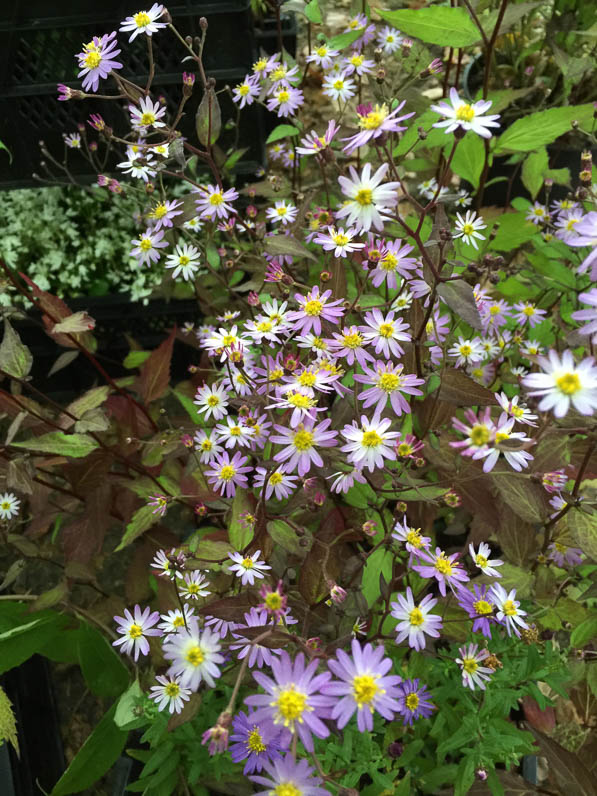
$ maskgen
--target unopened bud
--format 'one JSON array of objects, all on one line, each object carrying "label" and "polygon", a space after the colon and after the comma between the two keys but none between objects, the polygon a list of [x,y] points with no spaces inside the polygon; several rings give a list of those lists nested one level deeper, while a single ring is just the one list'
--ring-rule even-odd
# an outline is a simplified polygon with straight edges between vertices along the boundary
[{"label": "unopened bud", "polygon": [[377,64],[381,63],[384,54],[382,49],[377,47],[374,51],[374,58]]},{"label": "unopened bud", "polygon": [[428,134],[422,127],[418,127],[417,131],[418,133],[419,140],[424,140],[427,138]]},{"label": "unopened bud", "polygon": [[150,195],[154,193],[155,189],[155,185],[151,182],[147,182],[145,186],[145,188],[146,194]]},{"label": "unopened bud", "polygon": [[313,503],[314,503],[316,507],[320,507],[324,505],[326,498],[325,494],[324,494],[320,492],[316,492],[313,498]]},{"label": "unopened bud", "polygon": [[572,120],[570,124],[571,124],[572,129],[578,129],[579,125],[579,124],[578,120]]},{"label": "unopened bud", "polygon": [[326,283],[324,282],[328,282],[331,278],[331,273],[328,271],[322,271],[319,276],[320,281]]},{"label": "unopened bud", "polygon": [[230,269],[234,268],[235,265],[235,261],[231,259],[227,259],[224,263],[224,265],[226,269]]},{"label": "unopened bud", "polygon": [[377,522],[372,521],[366,521],[362,526],[362,532],[366,535],[371,537],[376,535]]},{"label": "unopened bud", "polygon": [[395,759],[399,758],[403,754],[404,748],[404,744],[398,741],[393,741],[388,747],[388,754],[390,758]]},{"label": "unopened bud", "polygon": [[485,781],[488,777],[488,772],[484,769],[477,769],[475,773],[476,778],[481,781]]},{"label": "unopened bud", "polygon": [[405,513],[407,510],[407,506],[406,502],[402,501],[398,501],[396,507],[397,511],[401,513]]},{"label": "unopened bud", "polygon": [[250,291],[247,298],[247,302],[249,306],[256,307],[260,306],[261,303],[258,294],[253,291]]},{"label": "unopened bud", "polygon": [[331,599],[334,604],[341,604],[346,599],[347,593],[346,591],[334,583],[330,589],[330,595]]},{"label": "unopened bud", "polygon": [[553,186],[554,182],[552,178],[546,178],[544,181],[544,183],[545,187],[550,188]]},{"label": "unopened bud", "polygon": [[412,40],[408,38],[404,38],[401,43],[401,53],[403,57],[407,57],[410,53],[413,44]]},{"label": "unopened bud", "polygon": [[585,183],[590,184],[592,181],[592,171],[588,169],[584,169],[579,173],[579,178],[582,183]]},{"label": "unopened bud", "polygon": [[385,68],[380,66],[377,70],[376,75],[376,80],[378,84],[382,84],[385,80],[386,76],[386,72]]},{"label": "unopened bud", "polygon": [[208,22],[206,18],[204,17],[200,17],[199,22],[200,28],[205,32],[208,28]]},{"label": "unopened bud", "polygon": [[204,503],[201,502],[196,504],[195,503],[194,512],[198,517],[202,517],[206,516],[207,512],[207,508]]}]

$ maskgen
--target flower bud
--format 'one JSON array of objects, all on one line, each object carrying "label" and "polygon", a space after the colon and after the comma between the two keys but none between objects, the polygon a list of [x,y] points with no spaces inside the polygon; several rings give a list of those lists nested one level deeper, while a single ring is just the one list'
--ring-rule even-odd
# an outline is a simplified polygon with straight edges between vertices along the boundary
[{"label": "flower bud", "polygon": [[323,283],[328,282],[331,278],[331,273],[328,271],[322,271],[319,276],[320,281]]},{"label": "flower bud", "polygon": [[398,741],[393,741],[388,747],[387,751],[390,758],[395,759],[399,758],[403,754],[404,748],[404,744]]},{"label": "flower bud", "polygon": [[376,535],[377,522],[372,521],[366,521],[362,526],[362,532],[366,535],[371,537]]},{"label": "flower bud", "polygon": [[192,94],[196,76],[192,73],[183,72],[183,96],[188,99]]},{"label": "flower bud", "polygon": [[208,22],[206,18],[204,17],[200,17],[199,22],[200,27],[202,31],[206,31],[208,28]]},{"label": "flower bud", "polygon": [[194,509],[194,513],[199,517],[203,517],[207,515],[207,510],[208,512],[206,505],[202,502],[195,504]]},{"label": "flower bud", "polygon": [[487,780],[488,776],[487,771],[484,769],[477,769],[475,773],[475,775],[478,780],[483,781]]},{"label": "flower bud", "polygon": [[314,503],[316,507],[320,507],[324,505],[326,498],[325,494],[324,494],[320,492],[316,492],[313,498],[313,503]]},{"label": "flower bud", "polygon": [[145,190],[146,194],[150,195],[154,193],[155,189],[155,185],[151,182],[147,182],[145,186]]},{"label": "flower bud", "polygon": [[381,66],[377,69],[376,74],[376,80],[378,84],[382,84],[385,81],[386,77],[386,71],[384,67]]},{"label": "flower bud", "polygon": [[341,604],[346,598],[347,592],[336,584],[334,583],[330,589],[330,596],[333,603],[337,605]]},{"label": "flower bud", "polygon": [[404,513],[407,511],[407,506],[406,502],[402,501],[398,501],[396,507],[397,511]]},{"label": "flower bud", "polygon": [[247,302],[250,306],[255,307],[259,307],[261,303],[258,295],[255,291],[250,291],[247,298]]},{"label": "flower bud", "polygon": [[192,448],[193,446],[193,438],[188,434],[183,434],[181,437],[181,442],[184,446],[188,448]]}]

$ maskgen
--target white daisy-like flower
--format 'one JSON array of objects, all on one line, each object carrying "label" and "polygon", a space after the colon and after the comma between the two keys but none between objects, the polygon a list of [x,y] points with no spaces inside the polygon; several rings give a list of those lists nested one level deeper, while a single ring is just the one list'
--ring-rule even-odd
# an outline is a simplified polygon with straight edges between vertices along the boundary
[{"label": "white daisy-like flower", "polygon": [[255,578],[264,579],[264,572],[272,568],[263,561],[259,560],[261,554],[261,550],[257,550],[252,556],[244,556],[240,553],[229,553],[228,556],[234,562],[232,566],[228,568],[228,572],[234,572],[241,580],[242,585],[254,585]]},{"label": "white daisy-like flower", "polygon": [[187,604],[184,604],[184,612],[179,608],[169,611],[165,614],[160,615],[162,621],[158,624],[158,628],[163,631],[164,634],[175,633],[177,632],[188,623],[192,616],[194,616],[194,609]]},{"label": "white daisy-like flower", "polygon": [[311,52],[305,59],[307,63],[314,63],[322,68],[322,69],[327,70],[331,67],[334,59],[339,55],[339,51],[331,49],[327,44],[322,43]]},{"label": "white daisy-like flower", "polygon": [[12,493],[6,492],[0,496],[0,518],[5,520],[10,519],[14,516],[18,515],[20,508],[20,500]]},{"label": "white daisy-like flower", "polygon": [[489,594],[496,604],[496,619],[501,623],[505,625],[509,636],[513,631],[516,636],[520,637],[520,632],[519,628],[528,629],[528,624],[521,616],[526,616],[526,612],[520,609],[520,602],[516,600],[516,590],[513,589],[508,592],[499,584],[494,584],[490,587]]},{"label": "white daisy-like flower", "polygon": [[337,101],[346,102],[356,94],[356,83],[344,73],[342,74],[330,74],[324,80],[322,86],[322,93]]},{"label": "white daisy-like flower", "polygon": [[482,217],[478,217],[474,211],[467,210],[464,219],[460,213],[456,214],[457,218],[455,225],[457,232],[452,236],[455,238],[462,238],[463,242],[472,246],[476,249],[479,249],[475,239],[484,240],[485,236],[481,235],[478,231],[487,227]]},{"label": "white daisy-like flower", "polygon": [[544,373],[531,373],[523,377],[522,383],[530,396],[540,396],[539,411],[553,411],[556,417],[564,417],[572,404],[577,411],[584,415],[592,415],[597,406],[597,367],[595,367],[593,357],[589,357],[576,365],[572,352],[568,350],[564,351],[561,356],[554,350],[550,350],[547,357],[537,357],[537,363],[543,369]]},{"label": "white daisy-like flower", "polygon": [[436,604],[438,600],[430,595],[425,596],[419,604],[415,604],[411,588],[407,586],[406,595],[397,595],[397,602],[391,602],[391,615],[399,620],[396,628],[397,634],[396,641],[398,645],[407,638],[410,647],[419,651],[425,648],[426,644],[425,634],[437,639],[440,635],[440,630],[442,626],[442,618],[436,614],[432,614],[431,610]]},{"label": "white daisy-like flower", "polygon": [[212,414],[215,420],[219,420],[228,414],[227,405],[228,407],[228,394],[224,388],[220,385],[205,385],[198,389],[194,401],[199,407],[198,412],[200,413],[205,412],[205,417],[206,421]]},{"label": "white daisy-like flower", "polygon": [[185,281],[192,279],[199,268],[198,263],[200,256],[199,250],[193,245],[184,243],[176,246],[175,252],[167,257],[166,262],[166,268],[173,269],[172,274],[173,280],[181,273]]},{"label": "white daisy-like flower", "polygon": [[124,617],[114,616],[115,621],[118,625],[118,633],[123,635],[111,644],[120,647],[122,653],[132,655],[136,662],[140,655],[149,655],[150,647],[146,636],[161,636],[161,631],[154,627],[160,617],[158,611],[152,612],[148,606],[142,612],[139,605],[135,605],[133,614],[125,607]]},{"label": "white daisy-like flower", "polygon": [[500,126],[497,121],[499,114],[484,116],[485,112],[491,107],[493,101],[481,100],[471,104],[460,98],[455,88],[451,88],[449,95],[450,99],[450,105],[445,101],[430,106],[432,110],[445,117],[442,121],[434,123],[432,127],[445,128],[447,135],[460,127],[466,131],[471,130],[482,137],[490,138],[492,134],[490,128],[495,128]]},{"label": "white daisy-like flower", "polygon": [[546,206],[536,201],[529,209],[527,216],[525,218],[537,225],[544,224],[550,220],[550,215]]},{"label": "white daisy-like flower", "polygon": [[485,649],[478,652],[478,644],[470,644],[459,649],[459,653],[461,657],[455,659],[455,662],[459,664],[461,668],[463,681],[463,686],[467,687],[474,691],[476,686],[485,691],[485,681],[488,681],[494,670],[479,664],[489,656],[489,652]]},{"label": "white daisy-like flower", "polygon": [[349,442],[340,449],[348,454],[347,460],[360,469],[366,468],[370,471],[384,466],[384,459],[395,460],[396,454],[394,447],[394,440],[400,436],[400,432],[391,432],[387,430],[392,424],[391,418],[381,419],[376,415],[372,420],[368,420],[365,416],[361,416],[361,423],[359,427],[354,420],[352,425],[346,425],[340,434]]},{"label": "white daisy-like flower", "polygon": [[204,587],[209,584],[204,574],[197,570],[185,574],[182,580],[177,581],[178,589],[181,595],[187,599],[196,599],[207,596],[212,593]]},{"label": "white daisy-like flower", "polygon": [[340,176],[338,179],[342,192],[348,198],[336,214],[337,218],[347,217],[347,223],[359,230],[368,231],[372,226],[379,231],[383,230],[384,222],[390,209],[397,205],[399,182],[392,182],[381,184],[390,166],[386,163],[382,164],[372,176],[371,173],[371,163],[366,163],[359,175],[352,165],[349,170],[350,178]]},{"label": "white daisy-like flower", "polygon": [[200,462],[206,464],[211,463],[223,450],[223,446],[219,444],[217,432],[212,430],[210,434],[205,430],[201,429],[195,433],[194,440],[195,449],[200,455]]},{"label": "white daisy-like flower", "polygon": [[143,33],[149,36],[161,29],[166,27],[166,23],[161,23],[157,21],[163,14],[165,10],[163,4],[154,3],[150,9],[145,11],[140,11],[126,18],[119,28],[120,32],[128,32],[133,31],[128,41],[130,42],[138,35]]},{"label": "white daisy-like flower", "polygon": [[509,415],[515,418],[517,422],[532,426],[538,425],[533,421],[537,419],[537,415],[533,414],[527,406],[519,403],[520,396],[516,395],[510,400],[506,394],[503,392],[495,395],[496,399],[504,411]]},{"label": "white daisy-like flower", "polygon": [[377,43],[384,53],[391,54],[397,51],[402,42],[402,37],[397,29],[386,26],[377,34]]},{"label": "white daisy-like flower", "polygon": [[166,126],[161,120],[166,111],[166,107],[161,107],[159,102],[153,103],[150,97],[143,97],[139,103],[139,108],[130,105],[129,109],[131,116],[131,123],[137,129],[141,129],[146,130],[150,127],[157,128]]},{"label": "white daisy-like flower", "polygon": [[353,242],[353,238],[358,234],[356,229],[352,228],[345,230],[341,227],[337,229],[332,226],[327,226],[327,234],[321,232],[315,237],[313,242],[322,246],[325,251],[333,251],[336,258],[346,257],[351,252],[364,248],[364,243]]},{"label": "white daisy-like flower", "polygon": [[456,367],[466,365],[484,360],[484,353],[481,341],[477,338],[467,340],[460,336],[458,342],[453,345],[448,351],[448,355],[456,357]]},{"label": "white daisy-like flower", "polygon": [[253,434],[252,429],[248,426],[244,425],[237,419],[227,416],[225,423],[220,423],[216,426],[216,430],[219,442],[223,442],[227,449],[231,449],[238,445],[240,447],[248,447]]},{"label": "white daisy-like flower", "polygon": [[285,225],[292,223],[296,218],[299,209],[291,203],[285,201],[285,200],[275,201],[275,206],[266,209],[266,217],[273,223],[281,223]]},{"label": "white daisy-like flower", "polygon": [[172,662],[167,674],[177,677],[181,687],[188,688],[192,691],[197,691],[202,680],[211,688],[215,687],[215,680],[221,676],[218,664],[224,663],[224,656],[220,654],[221,644],[220,636],[206,627],[200,632],[196,618],[192,617],[188,624],[188,628],[182,628],[175,634],[170,635],[168,639],[163,645],[163,653],[165,658]]},{"label": "white daisy-like flower", "polygon": [[494,568],[503,565],[504,561],[496,559],[491,559],[491,548],[484,542],[479,544],[478,550],[476,553],[473,544],[469,544],[469,553],[476,566],[486,575],[499,578],[502,575]]},{"label": "white daisy-like flower", "polygon": [[191,689],[182,687],[178,679],[174,678],[169,678],[163,675],[157,675],[156,680],[160,685],[150,687],[149,698],[155,700],[157,704],[158,710],[162,711],[167,708],[170,713],[180,713],[184,706],[184,702],[189,700],[191,693]]}]

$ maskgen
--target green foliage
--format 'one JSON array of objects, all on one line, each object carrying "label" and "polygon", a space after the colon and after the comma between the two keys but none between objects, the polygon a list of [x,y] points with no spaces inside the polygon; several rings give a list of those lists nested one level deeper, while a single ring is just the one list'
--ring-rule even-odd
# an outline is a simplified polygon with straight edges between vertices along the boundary
[{"label": "green foliage", "polygon": [[443,5],[415,10],[408,9],[393,11],[380,10],[379,13],[382,18],[405,34],[429,43],[452,47],[462,47],[474,44],[479,41],[481,35],[467,11],[463,8],[450,8]]}]

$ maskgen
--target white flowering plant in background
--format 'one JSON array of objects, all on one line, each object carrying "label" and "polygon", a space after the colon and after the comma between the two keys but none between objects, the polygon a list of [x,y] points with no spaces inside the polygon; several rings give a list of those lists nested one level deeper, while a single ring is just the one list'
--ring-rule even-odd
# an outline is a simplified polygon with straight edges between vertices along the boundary
[{"label": "white flowering plant in background", "polygon": [[[98,183],[115,202],[124,194],[142,198],[129,255],[137,272],[161,268],[196,298],[201,321],[175,330],[151,353],[133,346],[125,364],[133,374],[115,379],[96,351],[92,317],[70,309],[29,276],[4,266],[5,280],[40,312],[46,332],[61,346],[78,350],[96,366],[99,384],[64,407],[31,381],[32,354],[6,319],[0,366],[11,387],[0,392],[7,420],[0,530],[19,558],[4,581],[18,586],[6,612],[7,627],[41,653],[54,629],[65,650],[73,643],[93,694],[113,701],[101,723],[57,785],[57,793],[83,790],[108,769],[130,730],[143,730],[138,758],[144,765],[134,789],[150,794],[232,792],[292,796],[408,794],[523,790],[520,758],[539,753],[549,761],[548,792],[567,792],[558,755],[565,755],[580,793],[591,780],[595,682],[597,535],[597,366],[594,361],[597,221],[591,152],[595,112],[592,104],[539,111],[505,126],[500,113],[519,96],[507,89],[466,96],[459,81],[464,61],[481,52],[489,71],[508,1],[491,10],[441,6],[391,11],[361,7],[340,31],[327,29],[323,2],[299,4],[308,28],[308,48],[294,59],[285,51],[263,55],[230,94],[240,113],[255,102],[276,117],[263,178],[246,184],[228,165],[243,153],[219,150],[219,88],[204,70],[201,54],[210,23],[202,19],[199,43],[184,38],[161,3],[131,14],[116,31],[101,31],[76,55],[83,88],[59,86],[59,101],[91,101],[97,91],[123,105],[129,125],[117,130],[93,113],[88,124],[119,153],[117,176],[100,173]],[[152,93],[154,47],[179,45],[184,63],[178,107],[170,108]],[[485,203],[492,164],[507,157],[520,169],[529,200],[513,194],[513,172],[501,207]],[[58,559],[63,577],[42,595],[28,592],[27,559]],[[581,139],[576,172],[551,168],[548,146],[570,130]],[[148,48],[148,81],[137,87],[121,76],[127,48],[136,38]],[[27,601],[44,613],[48,636],[36,647],[27,631]],[[176,127],[198,91],[197,139],[183,139]],[[174,384],[169,373],[175,340],[188,352],[188,378]],[[129,562],[124,591],[109,595],[104,584],[113,563]],[[97,684],[89,660],[100,648],[110,677]],[[90,150],[86,132],[65,131],[67,149]],[[92,772],[80,764],[91,751],[98,757]]]}]

